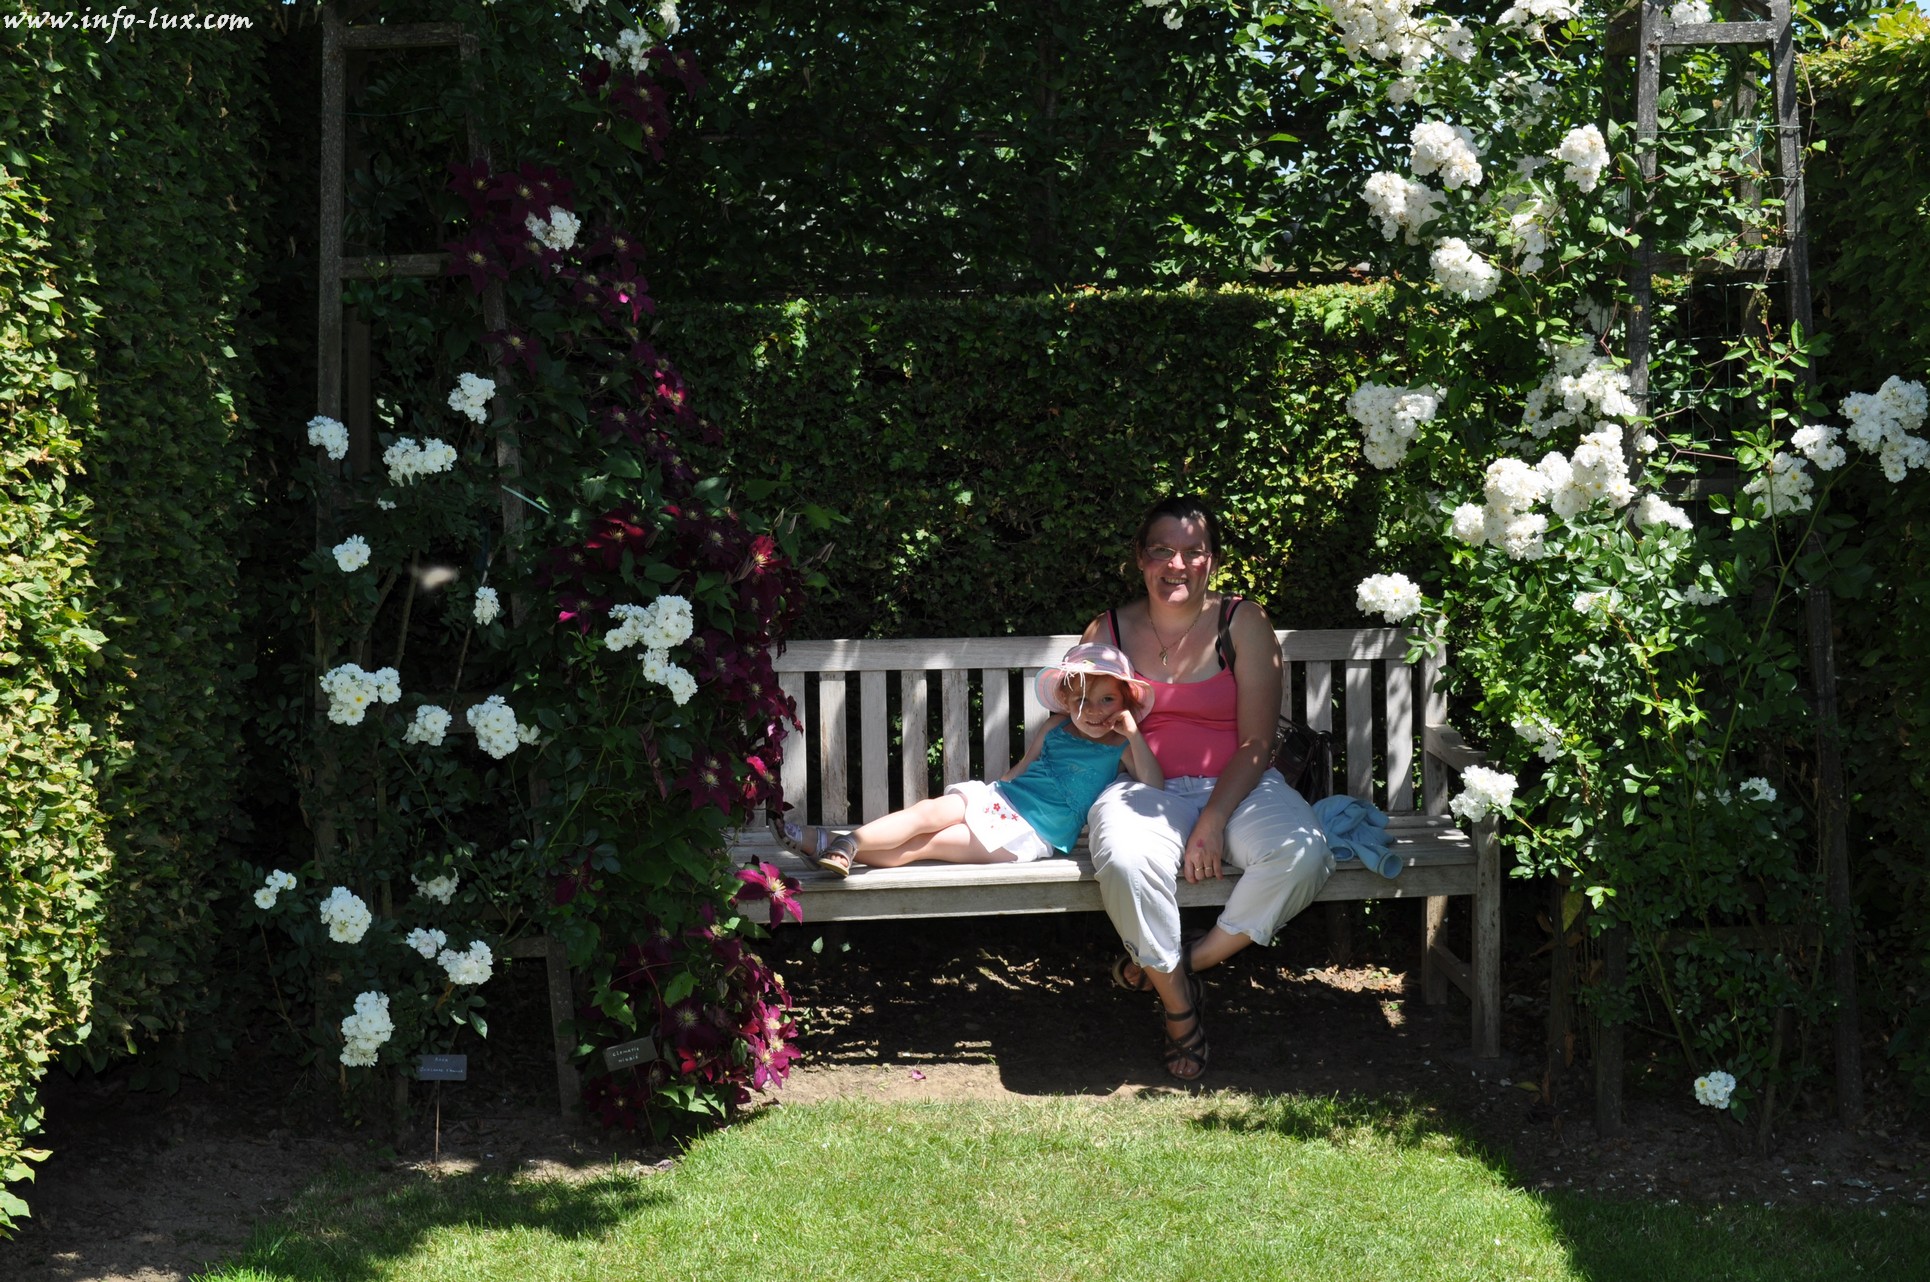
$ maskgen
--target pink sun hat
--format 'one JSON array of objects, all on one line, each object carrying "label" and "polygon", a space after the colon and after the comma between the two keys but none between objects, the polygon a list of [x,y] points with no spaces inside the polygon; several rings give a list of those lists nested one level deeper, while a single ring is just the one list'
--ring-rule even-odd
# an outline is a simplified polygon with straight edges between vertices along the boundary
[{"label": "pink sun hat", "polygon": [[1044,668],[1035,679],[1035,694],[1048,711],[1067,712],[1059,697],[1064,680],[1068,675],[1086,674],[1112,677],[1122,682],[1131,690],[1141,716],[1153,709],[1154,694],[1149,682],[1135,674],[1130,661],[1122,651],[1112,645],[1093,642],[1078,644],[1069,649],[1058,664]]}]

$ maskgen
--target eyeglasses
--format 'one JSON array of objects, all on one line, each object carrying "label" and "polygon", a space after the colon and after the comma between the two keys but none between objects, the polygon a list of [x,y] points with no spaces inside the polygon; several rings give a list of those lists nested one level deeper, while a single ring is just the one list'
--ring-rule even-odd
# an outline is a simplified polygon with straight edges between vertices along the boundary
[{"label": "eyeglasses", "polygon": [[1182,557],[1188,565],[1199,565],[1205,563],[1212,555],[1210,550],[1204,547],[1193,547],[1178,549],[1164,545],[1154,545],[1143,550],[1142,557],[1151,564],[1167,564],[1177,555]]}]

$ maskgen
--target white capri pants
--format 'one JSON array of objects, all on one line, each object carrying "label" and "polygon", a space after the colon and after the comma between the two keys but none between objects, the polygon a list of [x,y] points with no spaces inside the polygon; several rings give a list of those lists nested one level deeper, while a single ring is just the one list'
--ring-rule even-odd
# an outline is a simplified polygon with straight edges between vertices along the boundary
[{"label": "white capri pants", "polygon": [[[1089,842],[1103,903],[1130,956],[1142,967],[1162,972],[1179,970],[1182,957],[1177,889],[1186,840],[1217,783],[1214,778],[1184,777],[1167,781],[1164,791],[1124,778],[1107,787],[1091,808]],[[1217,924],[1224,930],[1267,945],[1282,925],[1312,902],[1336,865],[1310,804],[1270,768],[1233,814],[1226,828],[1224,864],[1242,870]]]}]

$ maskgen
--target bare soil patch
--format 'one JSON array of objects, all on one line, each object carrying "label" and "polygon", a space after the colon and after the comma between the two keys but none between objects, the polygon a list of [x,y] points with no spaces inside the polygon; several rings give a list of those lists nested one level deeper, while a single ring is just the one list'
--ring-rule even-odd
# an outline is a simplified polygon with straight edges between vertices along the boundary
[{"label": "bare soil patch", "polygon": [[[1930,1215],[1930,1137],[1916,1120],[1886,1110],[1853,1132],[1798,1107],[1768,1158],[1756,1157],[1732,1122],[1693,1103],[1688,1082],[1631,1063],[1626,1132],[1610,1140],[1596,1135],[1585,1068],[1543,1077],[1540,970],[1527,962],[1509,978],[1504,1036],[1509,1058],[1500,1069],[1476,1072],[1468,1057],[1467,1008],[1457,995],[1443,1008],[1421,1002],[1405,905],[1392,906],[1397,919],[1348,966],[1331,964],[1318,920],[1294,926],[1278,948],[1251,951],[1208,976],[1207,1024],[1213,1053],[1204,1089],[1409,1097],[1497,1157],[1524,1188],[1714,1203],[1826,1204]],[[55,1151],[30,1194],[36,1216],[18,1241],[0,1244],[0,1277],[31,1282],[175,1282],[239,1249],[251,1225],[331,1166],[429,1166],[554,1174],[667,1167],[671,1149],[559,1118],[550,1072],[540,967],[511,966],[491,996],[492,1039],[471,1053],[471,1082],[442,1091],[439,1142],[428,1091],[418,1087],[413,1131],[394,1141],[384,1119],[358,1128],[341,1122],[328,1089],[301,1088],[283,1067],[244,1059],[218,1084],[192,1084],[173,1097],[140,1096],[108,1080],[48,1081],[48,1143]],[[1084,916],[878,923],[828,933],[791,927],[770,949],[802,1005],[805,1055],[777,1106],[843,1097],[907,1100],[1077,1095],[1099,1098],[1188,1090],[1165,1076],[1157,1056],[1157,1021],[1148,998],[1112,989],[1106,972],[1118,946],[1102,918]]]}]

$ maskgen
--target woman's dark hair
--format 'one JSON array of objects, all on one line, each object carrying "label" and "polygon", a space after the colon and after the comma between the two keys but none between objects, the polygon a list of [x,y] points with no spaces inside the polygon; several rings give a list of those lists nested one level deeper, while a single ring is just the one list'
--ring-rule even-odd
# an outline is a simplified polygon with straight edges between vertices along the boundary
[{"label": "woman's dark hair", "polygon": [[1190,495],[1175,495],[1159,501],[1147,511],[1137,529],[1133,542],[1135,558],[1145,551],[1151,527],[1161,519],[1169,517],[1185,520],[1197,520],[1204,524],[1207,534],[1207,551],[1217,559],[1221,548],[1219,521],[1201,497]]}]

